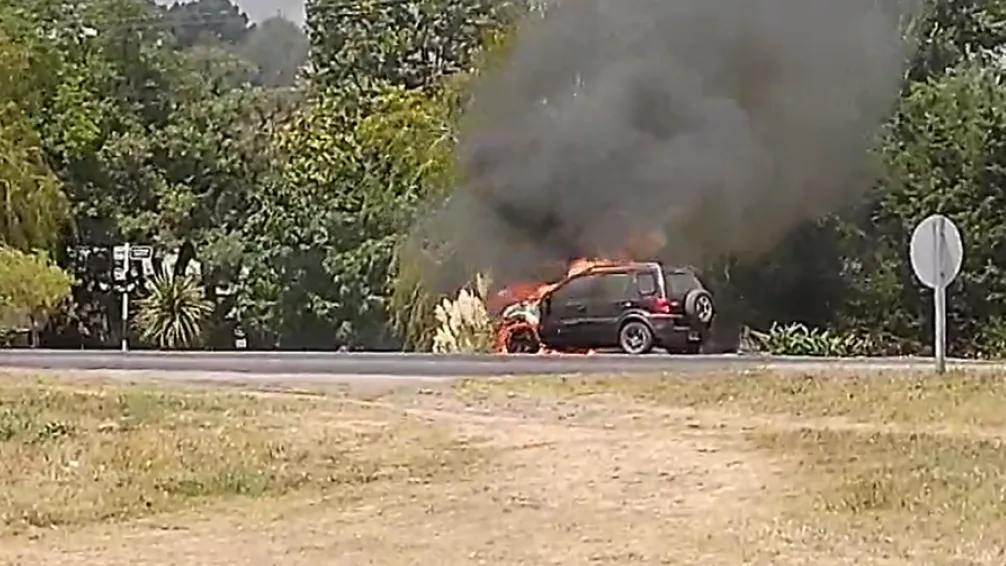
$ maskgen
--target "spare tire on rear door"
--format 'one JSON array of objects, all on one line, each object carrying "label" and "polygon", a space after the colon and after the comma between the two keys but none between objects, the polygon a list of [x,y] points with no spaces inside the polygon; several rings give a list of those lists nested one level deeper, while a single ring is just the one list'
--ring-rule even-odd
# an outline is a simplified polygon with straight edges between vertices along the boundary
[{"label": "spare tire on rear door", "polygon": [[706,325],[710,324],[714,318],[715,312],[713,301],[710,293],[702,289],[693,289],[686,294],[684,305],[686,315],[693,321]]}]

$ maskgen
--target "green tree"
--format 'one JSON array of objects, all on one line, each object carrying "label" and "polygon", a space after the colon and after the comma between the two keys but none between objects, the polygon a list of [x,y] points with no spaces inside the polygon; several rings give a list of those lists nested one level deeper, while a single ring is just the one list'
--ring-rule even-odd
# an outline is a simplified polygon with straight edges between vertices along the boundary
[{"label": "green tree", "polygon": [[1006,3],[1001,0],[927,0],[921,13],[908,27],[907,31],[917,43],[908,76],[911,81],[922,81],[939,76],[965,63],[984,65],[997,64],[1001,54],[1001,49],[1006,42]]},{"label": "green tree", "polygon": [[[254,66],[210,41],[180,52],[171,34],[172,22],[164,10],[144,0],[41,0],[16,5],[0,18],[0,30],[12,40],[1,43],[0,53],[15,53],[7,43],[31,54],[21,58],[0,55],[1,61],[27,61],[19,69],[0,62],[0,71],[22,80],[0,84],[0,100],[14,100],[24,125],[17,135],[0,135],[0,140],[18,139],[18,151],[4,151],[4,166],[23,173],[13,188],[42,186],[44,169],[24,165],[47,165],[53,186],[64,188],[75,232],[67,235],[69,243],[110,244],[128,239],[174,250],[186,242],[194,244],[207,270],[211,290],[214,278],[235,278],[242,254],[240,236],[249,193],[272,168],[272,132],[276,113],[294,100],[289,92],[269,92],[246,87],[255,75]],[[112,306],[104,295],[77,289],[82,310],[107,313]],[[58,219],[58,214],[13,216],[23,223],[33,218]],[[46,191],[26,190],[21,193],[40,200]],[[108,326],[85,315],[92,327]],[[0,120],[3,132],[9,132],[8,120]],[[34,139],[37,147],[22,142]]]},{"label": "green tree", "polygon": [[37,65],[36,58],[45,54],[33,52],[34,45],[20,43],[8,29],[16,29],[22,23],[13,12],[5,16],[0,10],[0,88],[0,216],[0,242],[20,249],[51,248],[56,242],[68,219],[67,203],[58,181],[50,171],[41,148],[41,141],[34,128],[29,114],[42,99],[45,83],[52,80],[51,72]]},{"label": "green tree", "polygon": [[238,45],[243,42],[253,27],[247,15],[231,0],[197,0],[189,2],[178,2],[166,9],[166,20],[173,34],[183,49],[201,43],[220,43],[232,45]]},{"label": "green tree", "polygon": [[442,179],[452,146],[446,109],[422,94],[385,86],[364,96],[354,91],[327,91],[289,121],[280,133],[277,142],[285,163],[280,180],[256,193],[245,231],[247,270],[241,289],[241,314],[265,345],[296,348],[377,347],[394,345],[389,335],[387,306],[392,253],[411,222],[415,208]]},{"label": "green tree", "polygon": [[0,242],[21,249],[43,248],[51,249],[58,240],[68,218],[66,200],[56,179],[45,164],[33,132],[27,129],[23,121],[12,121],[0,127],[0,203]]},{"label": "green tree", "polygon": [[392,0],[374,0],[363,2],[352,0],[312,0],[307,3],[307,28],[311,46],[311,60],[315,81],[326,86],[351,84],[363,88],[374,82],[385,82],[409,88],[434,87],[449,76],[469,70],[475,57],[480,53],[487,34],[506,27],[521,14],[526,2],[518,0],[423,0],[412,2]]},{"label": "green tree", "polygon": [[28,253],[6,247],[0,247],[0,330],[7,331],[27,329],[31,332],[31,345],[37,345],[37,333],[40,326],[67,307],[71,292],[72,278],[52,262],[46,252]]},{"label": "green tree", "polygon": [[930,301],[913,275],[905,257],[913,227],[931,213],[943,213],[955,221],[961,229],[966,251],[963,272],[950,288],[950,319],[955,352],[964,353],[972,347],[991,319],[1003,319],[1006,294],[1006,201],[1003,168],[1006,163],[1006,93],[999,70],[967,65],[941,78],[911,85],[901,105],[884,148],[884,156],[888,166],[886,180],[875,196],[868,235],[889,269],[894,268],[902,292],[896,293],[873,284],[870,295],[887,297],[887,305],[868,302],[861,311],[849,313],[868,323],[882,325],[898,336],[917,338],[931,334]]}]

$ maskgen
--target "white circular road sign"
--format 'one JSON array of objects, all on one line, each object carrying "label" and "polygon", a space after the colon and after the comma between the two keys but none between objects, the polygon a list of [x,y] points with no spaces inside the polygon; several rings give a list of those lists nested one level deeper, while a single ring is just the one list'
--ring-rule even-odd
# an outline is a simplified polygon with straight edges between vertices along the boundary
[{"label": "white circular road sign", "polygon": [[928,217],[918,224],[912,235],[910,250],[911,264],[916,275],[923,284],[933,289],[944,288],[956,278],[960,271],[963,258],[963,247],[960,233],[954,222],[942,215],[936,214]]}]

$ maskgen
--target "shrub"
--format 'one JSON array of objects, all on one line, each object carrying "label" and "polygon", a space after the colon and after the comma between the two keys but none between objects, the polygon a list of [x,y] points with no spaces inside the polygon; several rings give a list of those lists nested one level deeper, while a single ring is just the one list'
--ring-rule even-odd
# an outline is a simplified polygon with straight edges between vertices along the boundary
[{"label": "shrub", "polygon": [[474,291],[463,287],[455,299],[444,298],[435,308],[435,317],[437,324],[433,342],[433,351],[437,353],[468,353],[487,352],[491,350],[493,341],[492,325],[485,304],[489,285],[486,277],[480,274],[476,276]]},{"label": "shrub", "polygon": [[74,278],[56,266],[45,252],[27,253],[6,247],[0,247],[0,330],[8,332],[18,330],[29,330],[32,334],[32,345],[36,344],[37,329],[51,317],[59,313],[68,306]]},{"label": "shrub", "polygon": [[189,275],[174,276],[167,272],[160,272],[147,282],[146,289],[148,294],[139,301],[139,310],[135,323],[142,340],[161,349],[178,349],[195,347],[201,344],[204,336],[204,326],[213,309],[196,277]]},{"label": "shrub", "polygon": [[750,330],[748,335],[756,348],[761,352],[778,355],[835,357],[860,356],[870,355],[876,349],[872,339],[852,333],[841,333],[809,327],[800,323],[792,323],[785,326],[775,322],[767,332]]}]

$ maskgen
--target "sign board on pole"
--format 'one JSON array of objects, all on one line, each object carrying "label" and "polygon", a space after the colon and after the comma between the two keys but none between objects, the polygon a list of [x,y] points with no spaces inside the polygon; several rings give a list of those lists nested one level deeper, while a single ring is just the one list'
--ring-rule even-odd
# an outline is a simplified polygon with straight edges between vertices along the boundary
[{"label": "sign board on pole", "polygon": [[944,216],[937,214],[928,217],[918,224],[913,233],[910,248],[911,264],[916,275],[923,284],[934,290],[934,319],[935,323],[934,350],[937,372],[945,372],[946,316],[945,292],[947,287],[959,274],[963,259],[963,246],[960,232],[954,223]]},{"label": "sign board on pole", "polygon": [[129,247],[130,260],[141,260],[150,259],[153,255],[153,250],[152,246],[146,245],[138,245],[134,246]]},{"label": "sign board on pole", "polygon": [[[128,352],[128,328],[129,306],[129,295],[130,289],[128,284],[122,288],[121,316],[122,326],[121,351],[124,353]],[[131,256],[131,246],[129,242],[124,243],[123,262],[123,271],[126,272],[128,278],[129,266],[129,259]]]},{"label": "sign board on pole", "polygon": [[914,272],[923,284],[932,289],[948,286],[959,273],[963,258],[963,249],[961,235],[955,224],[949,219],[941,215],[932,215],[918,224],[913,234],[911,242],[911,261]]},{"label": "sign board on pole", "polygon": [[127,245],[117,245],[113,247],[113,260],[119,262],[125,261],[127,254]]}]

